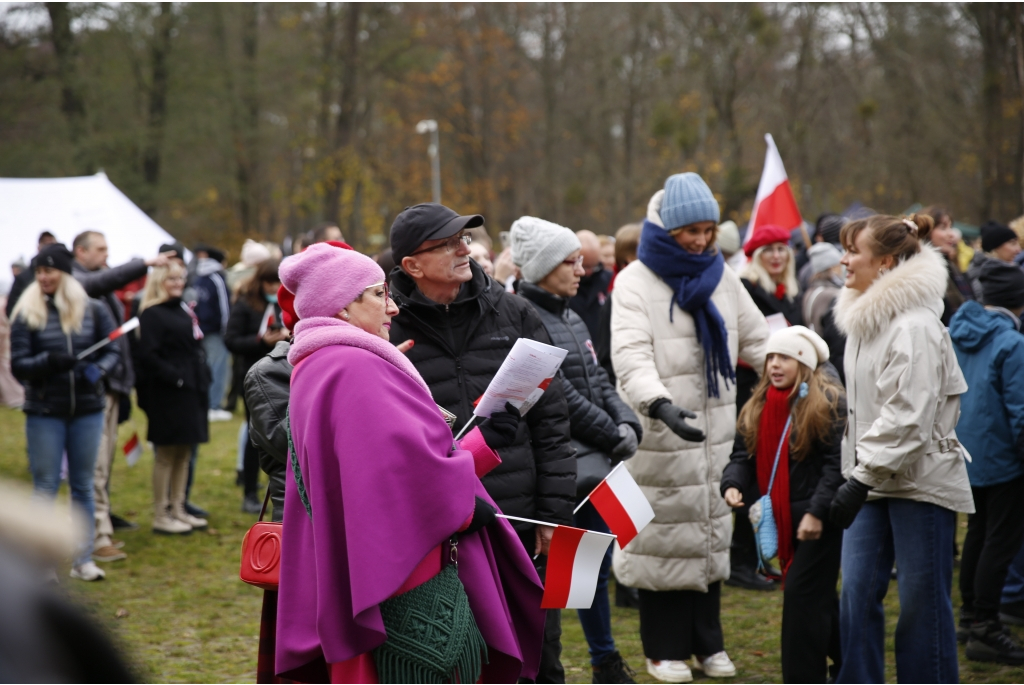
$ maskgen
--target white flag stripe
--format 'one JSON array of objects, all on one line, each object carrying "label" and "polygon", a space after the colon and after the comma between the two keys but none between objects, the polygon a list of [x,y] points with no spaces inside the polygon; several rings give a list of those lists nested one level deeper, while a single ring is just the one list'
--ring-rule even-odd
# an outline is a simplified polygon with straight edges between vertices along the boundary
[{"label": "white flag stripe", "polygon": [[620,461],[619,466],[624,468],[616,468],[614,472],[608,476],[607,483],[634,524],[637,532],[641,531],[655,516],[653,509],[640,488]]},{"label": "white flag stripe", "polygon": [[569,598],[565,606],[569,609],[589,609],[593,605],[598,577],[602,560],[614,536],[587,531],[581,539],[577,548],[573,566]]}]

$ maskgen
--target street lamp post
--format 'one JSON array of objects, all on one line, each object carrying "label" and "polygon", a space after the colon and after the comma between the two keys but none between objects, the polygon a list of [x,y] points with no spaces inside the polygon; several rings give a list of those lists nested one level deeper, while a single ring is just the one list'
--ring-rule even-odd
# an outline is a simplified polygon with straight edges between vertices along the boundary
[{"label": "street lamp post", "polygon": [[420,121],[416,127],[417,133],[422,135],[429,132],[431,135],[431,141],[428,147],[428,155],[431,161],[432,183],[432,188],[433,202],[441,204],[441,186],[439,152],[439,134],[437,121],[432,119]]}]

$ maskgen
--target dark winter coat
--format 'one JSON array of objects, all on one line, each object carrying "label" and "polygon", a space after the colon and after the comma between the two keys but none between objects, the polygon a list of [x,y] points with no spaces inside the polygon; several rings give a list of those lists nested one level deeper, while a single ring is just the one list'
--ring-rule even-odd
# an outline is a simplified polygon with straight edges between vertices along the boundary
[{"label": "dark winter coat", "polygon": [[[265,307],[260,310],[254,309],[246,298],[239,298],[232,307],[224,337],[225,345],[232,354],[241,359],[243,374],[249,370],[254,364],[271,351],[272,347],[263,340],[260,334],[262,323],[267,313]],[[281,312],[278,306],[274,304],[274,320],[277,326],[281,327]]]},{"label": "dark winter coat", "polygon": [[230,297],[224,276],[224,271],[221,264],[212,259],[205,258],[197,260],[194,283],[190,283],[194,289],[196,300],[195,312],[204,335],[221,335],[225,333],[230,311]]},{"label": "dark winter coat", "polygon": [[[79,282],[90,297],[100,299],[109,309],[115,328],[124,323],[124,306],[113,293],[117,290],[122,289],[130,283],[146,276],[148,268],[143,259],[134,259],[121,266],[88,271],[76,260],[72,262],[72,274]],[[120,354],[120,362],[108,377],[108,390],[126,395],[130,393],[135,383],[135,379],[128,336],[123,336],[114,343]]]},{"label": "dark winter coat", "polygon": [[5,309],[8,319],[10,319],[11,314],[19,298],[26,288],[33,282],[35,277],[34,270],[35,259],[33,259],[28,267],[15,277],[11,288],[8,294]]},{"label": "dark winter coat", "polygon": [[288,441],[285,421],[290,393],[290,381],[293,367],[286,358],[291,344],[286,341],[280,341],[271,352],[252,365],[245,377],[244,384],[244,398],[250,414],[249,425],[249,436],[258,453],[261,467],[269,478],[269,490],[273,509],[272,521],[282,521],[285,480],[288,472]]},{"label": "dark winter coat", "polygon": [[[814,444],[807,455],[800,461],[790,458],[789,479],[791,510],[791,519],[796,527],[805,513],[810,513],[821,521],[828,521],[829,509],[837,489],[845,482],[841,472],[841,445],[846,426],[847,407],[844,395],[840,400],[836,418],[828,438]],[[756,465],[757,459],[755,452],[749,452],[741,434],[737,432],[730,461],[724,470],[721,482],[721,492],[723,496],[728,488],[735,487],[742,493],[744,504],[753,504],[761,495],[758,485]],[[795,433],[791,432],[790,449],[794,445]]]},{"label": "dark winter coat", "polygon": [[577,313],[569,309],[567,299],[552,294],[531,283],[520,282],[518,294],[533,304],[553,344],[569,352],[559,368],[570,416],[571,435],[574,439],[607,454],[611,452],[621,439],[618,430],[618,424],[629,424],[636,433],[638,441],[642,440],[642,428],[636,415],[622,400],[599,365],[595,349],[585,324]]},{"label": "dark winter coat", "polygon": [[569,300],[569,308],[576,312],[583,320],[589,332],[589,337],[593,340],[599,336],[600,311],[602,307],[609,298],[608,293],[613,276],[612,272],[602,268],[588,276],[581,277],[578,293]]},{"label": "dark winter coat", "polygon": [[30,330],[21,315],[11,323],[11,368],[13,375],[25,384],[25,401],[21,409],[27,414],[69,418],[105,411],[105,377],[95,384],[89,382],[84,373],[89,364],[95,364],[105,376],[119,363],[119,355],[115,345],[107,345],[76,364],[72,371],[56,373],[51,370],[48,361],[50,352],[59,351],[77,355],[109,335],[115,328],[104,303],[91,299],[83,318],[81,331],[67,336],[61,328],[59,314],[51,299],[47,297],[48,319],[43,330]]},{"label": "dark winter coat", "polygon": [[792,301],[785,297],[780,300],[775,295],[764,290],[759,284],[752,282],[746,278],[740,278],[742,283],[758,308],[766,317],[778,313],[782,313],[790,325],[803,325],[803,318],[801,310],[801,297],[797,296]]},{"label": "dark winter coat", "polygon": [[[392,321],[391,340],[395,345],[412,338],[416,344],[407,354],[428,385],[436,403],[457,415],[456,431],[472,418],[473,403],[481,396],[519,336],[545,343],[551,342],[533,307],[521,298],[507,293],[470,259],[473,279],[463,285],[455,302],[448,306],[431,302],[419,292],[411,278],[397,267],[391,274],[392,294],[401,311]],[[552,383],[536,406],[523,418],[515,444],[498,452],[503,462],[481,480],[489,493],[505,514],[560,524],[571,524],[576,492],[576,464],[569,436],[569,415],[561,383]],[[513,523],[520,532],[529,531],[530,525]]]},{"label": "dark winter coat", "polygon": [[148,440],[158,445],[178,445],[204,443],[208,441],[208,389],[211,378],[202,343],[194,337],[192,320],[180,299],[175,298],[145,309],[140,316],[138,355],[141,374],[137,384],[139,405],[148,415]]}]

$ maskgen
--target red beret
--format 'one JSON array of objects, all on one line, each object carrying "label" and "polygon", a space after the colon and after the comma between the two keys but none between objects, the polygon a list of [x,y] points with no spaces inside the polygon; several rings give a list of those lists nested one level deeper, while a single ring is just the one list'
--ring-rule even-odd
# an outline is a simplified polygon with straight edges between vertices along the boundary
[{"label": "red beret", "polygon": [[[294,309],[294,304],[295,296],[282,285],[278,288],[278,304],[282,311],[282,322],[288,330],[293,331],[295,324],[300,320]],[[339,241],[327,241],[327,244],[344,249],[352,250],[353,248],[345,242]]]},{"label": "red beret", "polygon": [[788,245],[791,235],[791,231],[776,225],[766,224],[757,227],[751,238],[744,247],[744,253],[749,257],[753,257],[753,253],[761,247],[775,243],[780,242]]}]

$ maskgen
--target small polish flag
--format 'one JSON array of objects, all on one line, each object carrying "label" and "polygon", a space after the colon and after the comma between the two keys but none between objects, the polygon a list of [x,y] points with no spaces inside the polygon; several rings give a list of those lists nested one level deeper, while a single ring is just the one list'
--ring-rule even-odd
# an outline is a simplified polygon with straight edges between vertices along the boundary
[{"label": "small polish flag", "polygon": [[140,322],[137,316],[129,320],[113,331],[105,338],[96,343],[77,355],[76,358],[80,360],[84,359],[96,351],[104,347],[111,342],[121,337],[125,334],[139,327]]},{"label": "small polish flag", "polygon": [[141,457],[143,450],[136,431],[135,431],[125,444],[122,450],[127,460],[128,466],[133,466],[138,462]]},{"label": "small polish flag", "polygon": [[620,548],[625,548],[647,524],[651,522],[655,515],[652,506],[621,461],[604,480],[589,494],[589,499],[600,514],[613,533],[617,536]]},{"label": "small polish flag", "polygon": [[566,526],[557,526],[554,531],[549,550],[543,599],[541,609],[589,609],[593,605],[600,568],[606,552],[615,536]]},{"label": "small polish flag", "polygon": [[767,149],[765,162],[744,241],[745,246],[750,239],[758,226],[765,225],[774,225],[787,229],[793,229],[802,225],[802,219],[793,194],[783,162],[771,134],[765,134]]}]

